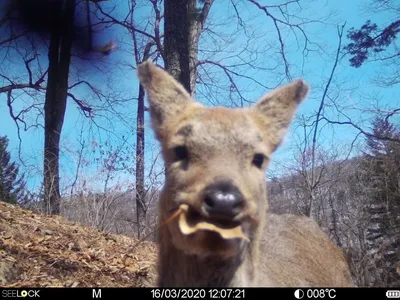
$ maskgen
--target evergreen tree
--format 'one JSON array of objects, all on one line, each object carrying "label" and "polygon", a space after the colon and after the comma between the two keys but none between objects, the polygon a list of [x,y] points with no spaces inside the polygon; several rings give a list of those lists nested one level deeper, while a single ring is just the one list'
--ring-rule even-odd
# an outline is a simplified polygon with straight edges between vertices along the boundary
[{"label": "evergreen tree", "polygon": [[24,176],[18,177],[19,168],[15,162],[10,162],[10,154],[7,149],[8,147],[8,139],[5,135],[4,137],[0,137],[0,201],[4,201],[10,203],[16,204],[24,201],[25,197],[25,185]]},{"label": "evergreen tree", "polygon": [[366,231],[366,235],[370,265],[371,283],[375,286],[400,286],[400,277],[397,269],[400,265],[400,181],[400,143],[378,139],[383,136],[394,138],[400,138],[400,131],[386,119],[376,118],[373,123],[374,131],[374,136],[367,139],[367,149],[363,164],[363,168],[366,174],[367,190],[369,202],[366,207],[369,218],[369,224]]}]

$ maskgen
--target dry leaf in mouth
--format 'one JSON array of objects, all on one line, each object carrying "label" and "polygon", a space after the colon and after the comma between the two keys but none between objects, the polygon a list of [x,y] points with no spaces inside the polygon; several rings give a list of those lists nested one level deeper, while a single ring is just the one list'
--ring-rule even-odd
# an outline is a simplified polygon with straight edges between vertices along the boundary
[{"label": "dry leaf in mouth", "polygon": [[236,227],[228,229],[220,228],[213,224],[206,222],[199,222],[193,226],[189,225],[187,218],[188,214],[188,205],[181,205],[179,209],[180,213],[179,220],[179,225],[180,229],[183,234],[188,235],[195,232],[199,230],[208,230],[216,232],[220,234],[224,239],[241,238],[247,241],[249,241],[248,237],[244,235],[244,234],[240,225]]}]

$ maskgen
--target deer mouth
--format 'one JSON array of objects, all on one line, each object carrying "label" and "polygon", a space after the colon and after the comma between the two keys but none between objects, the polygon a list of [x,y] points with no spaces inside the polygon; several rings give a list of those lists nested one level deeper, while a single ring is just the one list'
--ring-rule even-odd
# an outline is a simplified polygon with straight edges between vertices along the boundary
[{"label": "deer mouth", "polygon": [[180,209],[179,222],[178,222],[181,233],[185,235],[189,235],[197,232],[204,231],[210,231],[218,234],[224,239],[234,239],[236,238],[243,239],[247,241],[249,240],[242,230],[242,223],[233,219],[215,218],[206,217],[201,214],[192,208],[186,205],[181,205]]},{"label": "deer mouth", "polygon": [[215,225],[217,227],[223,229],[232,229],[236,227],[241,225],[241,222],[226,218],[205,217],[200,213],[193,209],[189,209],[186,216],[187,220],[187,221],[190,225],[194,225],[198,223],[203,222]]}]

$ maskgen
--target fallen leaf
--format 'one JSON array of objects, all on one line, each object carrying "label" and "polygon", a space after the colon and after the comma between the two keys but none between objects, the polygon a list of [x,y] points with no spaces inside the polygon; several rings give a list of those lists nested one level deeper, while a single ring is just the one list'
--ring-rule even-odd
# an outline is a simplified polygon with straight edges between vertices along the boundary
[{"label": "fallen leaf", "polygon": [[10,256],[6,257],[6,260],[12,262],[16,262],[16,259],[14,257]]},{"label": "fallen leaf", "polygon": [[183,234],[188,235],[200,230],[208,230],[213,231],[218,233],[225,239],[241,238],[247,241],[249,241],[248,237],[244,235],[241,226],[239,226],[229,229],[220,228],[213,224],[206,222],[199,222],[193,226],[190,226],[187,220],[188,209],[187,205],[181,205],[180,210],[182,211],[180,212],[179,225],[180,229]]},{"label": "fallen leaf", "polygon": [[53,235],[54,234],[53,231],[49,230],[43,230],[42,233],[44,235]]},{"label": "fallen leaf", "polygon": [[8,239],[12,238],[12,235],[11,234],[7,234],[3,236],[4,239]]}]

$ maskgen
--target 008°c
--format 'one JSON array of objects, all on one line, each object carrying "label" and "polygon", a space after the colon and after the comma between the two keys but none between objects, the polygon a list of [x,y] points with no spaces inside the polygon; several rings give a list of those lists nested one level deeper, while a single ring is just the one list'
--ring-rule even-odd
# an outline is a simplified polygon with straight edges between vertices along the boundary
[{"label": "008\u00b0c", "polygon": [[335,289],[307,289],[301,290],[303,289],[299,289],[295,290],[294,295],[296,299],[301,299],[305,297],[305,298],[310,299],[332,299],[336,298],[336,293]]}]

